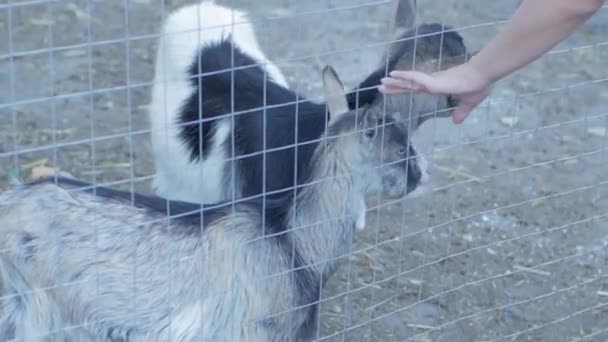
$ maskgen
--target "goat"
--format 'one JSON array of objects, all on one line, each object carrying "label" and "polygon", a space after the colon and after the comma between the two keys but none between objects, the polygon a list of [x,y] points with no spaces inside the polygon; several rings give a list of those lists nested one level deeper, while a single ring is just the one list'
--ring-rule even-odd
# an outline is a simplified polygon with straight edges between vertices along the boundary
[{"label": "goat", "polygon": [[[325,103],[315,103],[290,90],[280,70],[265,57],[255,39],[254,31],[245,13],[219,6],[210,1],[186,7],[171,14],[165,22],[159,44],[152,99],[149,112],[152,129],[152,140],[156,171],[153,182],[154,193],[164,198],[199,203],[209,203],[293,189],[300,181],[300,175],[309,163],[313,150],[312,141],[319,139],[325,127],[329,115]],[[400,40],[395,43],[387,63],[382,63],[353,90],[347,94],[349,109],[373,107],[376,111],[409,113],[410,95],[392,95],[398,101],[387,101],[388,107],[384,106],[384,97],[376,90],[382,78],[397,65],[415,64],[417,68],[424,68],[428,61],[439,56],[442,49],[447,65],[465,52],[463,39],[455,32],[444,32],[443,26],[438,24],[425,24],[413,29],[409,27],[415,2],[399,0],[394,21]],[[443,98],[415,95],[413,99],[414,107],[411,115],[448,108],[450,102]],[[425,36],[413,40],[415,33]]]},{"label": "goat", "polygon": [[[248,67],[240,72],[256,73],[253,86],[260,86],[257,77],[270,79],[280,87],[286,89],[289,85],[280,70],[266,58],[257,41],[253,27],[245,13],[218,5],[211,1],[205,1],[198,4],[182,7],[168,16],[162,28],[157,51],[155,72],[149,109],[152,141],[157,172],[153,185],[159,195],[169,198],[175,198],[175,194],[183,194],[180,199],[206,203],[216,202],[226,197],[226,190],[225,150],[231,129],[229,120],[218,120],[202,123],[199,128],[196,122],[185,125],[190,121],[199,119],[199,110],[203,117],[222,116],[226,105],[230,106],[231,96],[231,85],[230,74],[221,73],[203,82],[196,78],[198,62],[202,62],[200,72],[215,72],[230,68],[232,44],[235,48],[234,66]],[[196,189],[196,196],[189,195],[189,188]],[[199,109],[199,95],[204,100]]]},{"label": "goat", "polygon": [[[367,196],[380,194],[386,198],[399,199],[412,192],[422,180],[416,157],[406,160],[410,148],[408,132],[403,123],[393,117],[370,111],[349,110],[342,83],[331,66],[323,70],[323,83],[331,118],[319,141],[314,142],[314,151],[305,172],[308,181],[293,194],[262,209],[259,202],[249,201],[189,213],[202,205],[194,203],[182,203],[171,207],[180,214],[167,219],[165,207],[158,208],[159,198],[138,197],[136,207],[122,193],[107,189],[94,193],[74,190],[79,182],[66,180],[54,183],[51,179],[16,186],[0,195],[0,271],[6,287],[5,307],[0,320],[0,338],[21,341],[245,341],[249,342],[270,341],[310,340],[315,329],[321,285],[337,270],[339,258],[347,253],[357,219]],[[414,168],[416,175],[408,176]]]}]

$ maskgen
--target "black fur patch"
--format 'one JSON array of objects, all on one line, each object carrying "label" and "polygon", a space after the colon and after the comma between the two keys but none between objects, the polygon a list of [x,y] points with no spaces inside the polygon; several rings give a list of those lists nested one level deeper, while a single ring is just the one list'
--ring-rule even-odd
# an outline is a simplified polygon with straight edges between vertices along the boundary
[{"label": "black fur patch", "polygon": [[[215,125],[221,120],[234,120],[234,134],[223,147],[232,157],[232,140],[235,144],[234,149],[237,162],[238,177],[243,180],[243,197],[253,196],[266,192],[288,188],[294,185],[296,178],[295,158],[298,154],[297,171],[299,175],[304,171],[301,166],[306,165],[312,154],[316,144],[301,144],[319,138],[325,127],[326,113],[325,106],[306,101],[296,104],[297,100],[302,100],[293,92],[269,79],[260,66],[255,65],[255,60],[234,47],[234,65],[231,59],[233,49],[229,40],[225,40],[200,51],[190,70],[191,81],[196,90],[185,104],[182,111],[179,124],[184,126],[180,136],[189,149],[193,160],[205,158],[209,152]],[[199,112],[204,120],[211,120],[200,122]],[[279,149],[268,153],[267,149]],[[297,152],[293,146],[298,143]]]}]

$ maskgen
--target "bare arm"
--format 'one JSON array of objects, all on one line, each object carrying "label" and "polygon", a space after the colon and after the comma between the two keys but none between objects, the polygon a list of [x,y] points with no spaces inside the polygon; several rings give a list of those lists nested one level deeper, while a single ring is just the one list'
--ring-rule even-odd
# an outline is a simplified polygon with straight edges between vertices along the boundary
[{"label": "bare arm", "polygon": [[492,82],[497,80],[529,64],[547,52],[569,36],[602,6],[604,0],[524,0],[504,29],[496,36],[476,55],[471,60],[471,65]]},{"label": "bare arm", "polygon": [[387,94],[408,91],[423,91],[431,93],[453,95],[461,102],[454,112],[453,119],[455,123],[460,123],[469,115],[472,110],[488,96],[492,84],[503,77],[527,65],[537,59],[570,35],[602,6],[605,0],[524,0],[511,19],[499,33],[477,54],[468,62],[459,66],[436,73],[429,74],[413,71],[392,71],[389,78],[383,79],[380,91]]}]

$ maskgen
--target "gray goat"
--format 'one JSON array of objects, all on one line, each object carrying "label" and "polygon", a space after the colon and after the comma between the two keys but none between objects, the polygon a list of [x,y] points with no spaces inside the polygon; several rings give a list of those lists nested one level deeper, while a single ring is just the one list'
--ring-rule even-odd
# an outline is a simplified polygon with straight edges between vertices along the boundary
[{"label": "gray goat", "polygon": [[18,185],[0,196],[0,270],[7,289],[3,315],[0,321],[0,340],[35,341],[277,341],[310,340],[315,329],[320,288],[337,268],[339,258],[347,253],[367,196],[380,194],[385,198],[401,198],[413,190],[421,179],[406,176],[417,160],[408,160],[409,137],[402,121],[373,112],[349,111],[341,81],[331,67],[323,69],[323,82],[331,119],[311,159],[309,182],[297,191],[295,196],[261,207],[259,203],[245,202],[170,218],[161,210],[132,205],[127,201],[82,191],[48,180]]}]

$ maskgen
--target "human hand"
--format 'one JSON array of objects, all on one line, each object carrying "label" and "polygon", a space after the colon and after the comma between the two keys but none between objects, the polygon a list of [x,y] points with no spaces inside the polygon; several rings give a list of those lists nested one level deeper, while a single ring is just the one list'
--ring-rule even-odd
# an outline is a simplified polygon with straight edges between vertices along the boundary
[{"label": "human hand", "polygon": [[479,72],[469,62],[452,68],[429,74],[417,71],[392,71],[389,75],[390,77],[383,78],[379,87],[380,92],[387,94],[396,94],[410,91],[417,92],[424,92],[451,96],[457,100],[458,104],[453,113],[452,117],[454,123],[459,124],[463,122],[466,118],[490,93],[490,89],[493,82],[485,77]]}]

